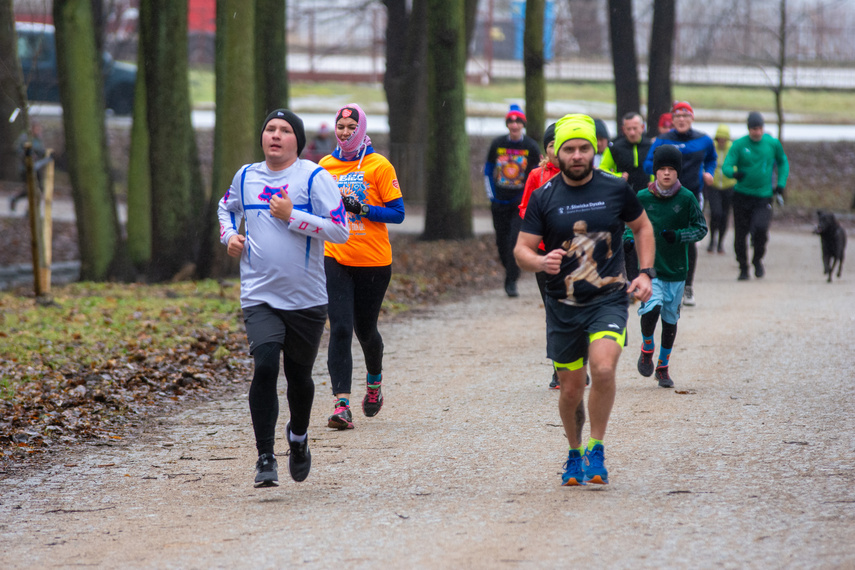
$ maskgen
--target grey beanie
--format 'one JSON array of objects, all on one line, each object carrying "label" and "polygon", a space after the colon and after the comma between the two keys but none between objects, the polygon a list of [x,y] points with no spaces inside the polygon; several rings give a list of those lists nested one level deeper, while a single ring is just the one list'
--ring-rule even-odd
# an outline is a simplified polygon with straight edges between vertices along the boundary
[{"label": "grey beanie", "polygon": [[749,113],[747,120],[747,125],[749,129],[764,126],[764,120],[762,114],[758,112],[754,111]]}]

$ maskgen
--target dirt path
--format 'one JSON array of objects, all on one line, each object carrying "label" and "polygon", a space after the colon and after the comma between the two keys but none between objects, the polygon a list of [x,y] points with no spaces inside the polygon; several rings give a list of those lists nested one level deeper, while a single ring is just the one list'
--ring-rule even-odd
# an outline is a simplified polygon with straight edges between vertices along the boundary
[{"label": "dirt path", "polygon": [[370,420],[356,412],[356,430],[338,433],[323,427],[331,406],[324,364],[316,367],[317,397],[310,434],[314,465],[306,483],[292,483],[282,460],[281,488],[256,490],[252,486],[254,454],[246,396],[204,405],[158,422],[134,440],[59,458],[48,470],[0,480],[0,543],[4,567],[293,567],[498,568],[566,568],[574,557],[593,567],[800,567],[838,568],[855,566],[855,316],[855,268],[845,269],[842,281],[827,285],[821,273],[818,238],[799,228],[773,233],[765,280],[737,283],[733,257],[701,254],[696,290],[697,307],[684,309],[672,364],[677,391],[664,390],[635,371],[639,319],[631,312],[630,344],[619,365],[618,396],[605,445],[612,484],[606,487],[561,488],[559,474],[567,450],[556,408],[557,393],[545,389],[550,373],[544,354],[543,313],[532,275],[526,276],[519,300],[508,299],[496,290],[406,321],[385,325],[387,403],[380,415]]}]

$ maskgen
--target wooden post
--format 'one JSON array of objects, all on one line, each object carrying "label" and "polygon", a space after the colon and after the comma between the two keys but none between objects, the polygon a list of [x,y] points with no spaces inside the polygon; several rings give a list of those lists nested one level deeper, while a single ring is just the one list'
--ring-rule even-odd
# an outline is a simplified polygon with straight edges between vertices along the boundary
[{"label": "wooden post", "polygon": [[35,294],[37,299],[43,298],[44,293],[41,280],[41,261],[44,257],[43,235],[41,230],[40,199],[32,152],[32,145],[29,141],[24,144],[25,152],[24,162],[25,166],[28,201],[28,210],[31,234],[31,246]]},{"label": "wooden post", "polygon": [[44,214],[42,230],[43,236],[42,240],[44,253],[40,270],[41,288],[44,295],[49,295],[51,290],[52,241],[52,206],[54,191],[54,162],[52,158],[52,149],[46,149],[45,159],[48,159],[44,167]]}]

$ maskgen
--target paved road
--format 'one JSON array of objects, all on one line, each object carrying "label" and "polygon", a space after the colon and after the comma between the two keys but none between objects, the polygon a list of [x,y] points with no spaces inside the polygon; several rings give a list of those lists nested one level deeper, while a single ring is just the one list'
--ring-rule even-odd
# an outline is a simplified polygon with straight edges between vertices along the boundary
[{"label": "paved road", "polygon": [[559,474],[566,450],[544,352],[543,312],[532,275],[521,283],[521,298],[509,299],[497,290],[381,325],[386,347],[386,406],[375,419],[356,413],[354,430],[340,433],[324,427],[332,406],[323,357],[315,368],[317,394],[310,432],[314,468],[304,484],[286,480],[277,489],[252,489],[252,435],[245,394],[186,410],[172,409],[131,437],[50,456],[48,467],[0,478],[0,548],[5,568],[127,567],[140,568],[568,568],[574,560],[591,568],[855,568],[855,369],[852,270],[831,285],[821,275],[818,239],[805,228],[772,231],[766,279],[737,282],[733,257],[701,254],[696,286],[697,307],[684,309],[671,368],[678,391],[664,390],[634,370],[639,337],[637,316],[630,316],[629,347],[620,361],[618,397],[605,445],[612,482],[608,487],[560,488]]}]

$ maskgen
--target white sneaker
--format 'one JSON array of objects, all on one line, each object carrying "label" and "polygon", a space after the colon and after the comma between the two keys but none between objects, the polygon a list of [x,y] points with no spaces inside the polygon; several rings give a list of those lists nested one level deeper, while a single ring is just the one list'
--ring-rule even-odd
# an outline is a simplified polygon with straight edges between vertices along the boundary
[{"label": "white sneaker", "polygon": [[695,299],[693,293],[693,286],[685,286],[683,295],[682,304],[686,306],[695,306]]}]

